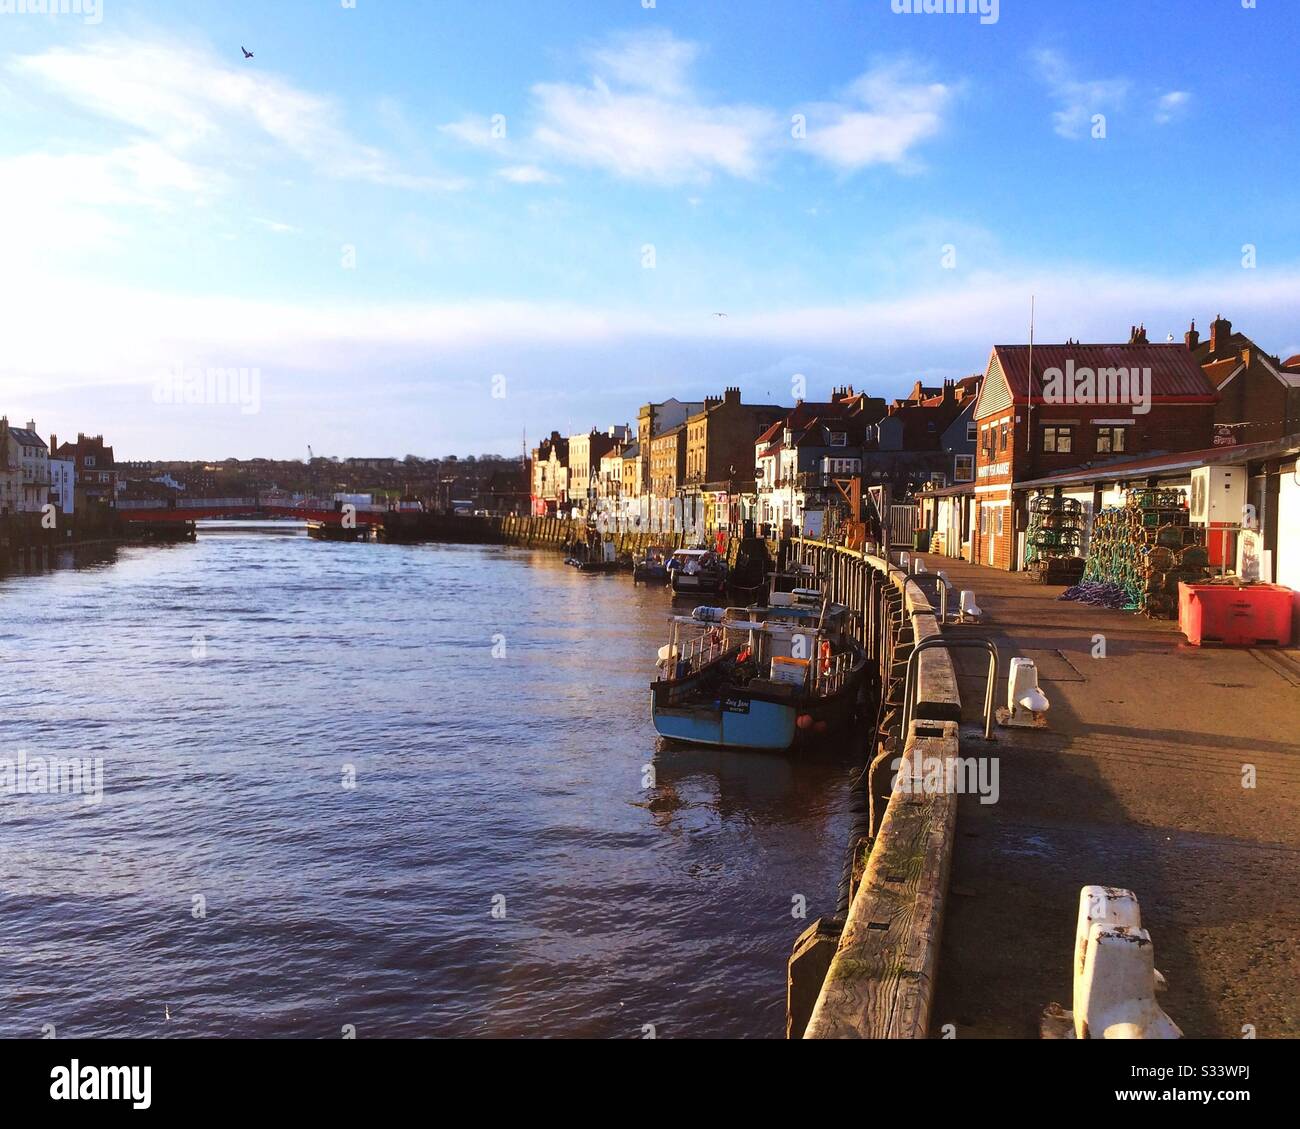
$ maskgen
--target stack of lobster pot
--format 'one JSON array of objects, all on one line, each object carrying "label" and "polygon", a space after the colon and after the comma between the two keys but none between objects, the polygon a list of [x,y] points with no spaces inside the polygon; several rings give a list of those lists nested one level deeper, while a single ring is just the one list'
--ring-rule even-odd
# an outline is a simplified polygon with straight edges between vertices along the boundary
[{"label": "stack of lobster pot", "polygon": [[1178,582],[1197,583],[1208,576],[1208,553],[1202,541],[1204,532],[1190,525],[1185,497],[1181,490],[1145,489],[1127,491],[1124,506],[1104,508],[1094,520],[1083,577],[1084,582],[1115,584],[1125,592],[1127,610],[1140,611],[1153,618],[1173,618],[1177,615]]}]

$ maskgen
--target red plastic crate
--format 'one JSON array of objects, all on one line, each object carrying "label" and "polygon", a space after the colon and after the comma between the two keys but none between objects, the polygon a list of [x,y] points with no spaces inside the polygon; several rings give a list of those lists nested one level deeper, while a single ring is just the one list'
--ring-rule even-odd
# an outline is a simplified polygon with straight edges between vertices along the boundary
[{"label": "red plastic crate", "polygon": [[1191,585],[1179,583],[1179,627],[1192,645],[1200,646],[1206,643],[1249,646],[1262,645],[1288,646],[1291,641],[1291,615],[1294,593],[1290,588],[1269,584],[1255,584],[1239,588],[1232,585]]}]

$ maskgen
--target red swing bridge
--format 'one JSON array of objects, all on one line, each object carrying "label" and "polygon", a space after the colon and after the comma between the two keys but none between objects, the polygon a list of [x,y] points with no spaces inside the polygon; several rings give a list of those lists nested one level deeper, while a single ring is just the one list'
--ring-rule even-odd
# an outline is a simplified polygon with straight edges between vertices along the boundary
[{"label": "red swing bridge", "polygon": [[322,498],[308,498],[299,500],[250,498],[220,498],[174,499],[163,503],[151,500],[118,501],[116,507],[121,519],[129,524],[173,525],[216,520],[246,519],[259,520],[277,519],[302,521],[325,526],[359,528],[383,526],[387,514],[394,512],[388,505],[340,502]]}]

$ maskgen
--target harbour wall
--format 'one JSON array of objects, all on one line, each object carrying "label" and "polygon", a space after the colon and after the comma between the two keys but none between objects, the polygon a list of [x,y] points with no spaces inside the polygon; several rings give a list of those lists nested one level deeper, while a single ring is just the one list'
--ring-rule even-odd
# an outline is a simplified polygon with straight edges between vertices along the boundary
[{"label": "harbour wall", "polygon": [[954,844],[957,796],[947,792],[917,794],[892,790],[895,776],[911,778],[916,764],[946,763],[959,755],[960,699],[954,666],[946,649],[932,645],[914,658],[913,706],[905,733],[903,721],[908,665],[919,642],[943,634],[935,609],[922,583],[880,557],[810,541],[793,544],[794,558],[815,567],[828,580],[833,600],[847,606],[868,657],[868,700],[878,703],[874,724],[863,723],[865,765],[852,790],[853,826],[840,908],[835,915],[817,920],[797,940],[789,963],[787,1033],[791,1038],[928,1038]]},{"label": "harbour wall", "polygon": [[47,528],[41,513],[18,513],[0,514],[0,573],[38,571],[48,567],[56,556],[64,551],[94,548],[98,546],[119,544],[124,538],[124,526],[113,510],[70,515],[56,514],[54,528]]}]

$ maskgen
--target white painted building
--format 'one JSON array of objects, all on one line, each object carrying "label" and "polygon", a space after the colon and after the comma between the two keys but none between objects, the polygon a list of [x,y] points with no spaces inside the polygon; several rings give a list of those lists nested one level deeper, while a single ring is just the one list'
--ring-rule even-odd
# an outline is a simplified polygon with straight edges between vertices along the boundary
[{"label": "white painted building", "polygon": [[75,502],[75,464],[72,460],[58,459],[50,459],[48,463],[50,475],[50,490],[51,500],[56,506],[59,513],[69,515],[74,514]]},{"label": "white painted building", "polygon": [[0,483],[0,508],[13,512],[40,513],[49,501],[50,485],[49,448],[36,431],[34,421],[28,423],[27,428],[13,428],[4,416],[0,421],[0,459],[4,463],[3,479]]}]

